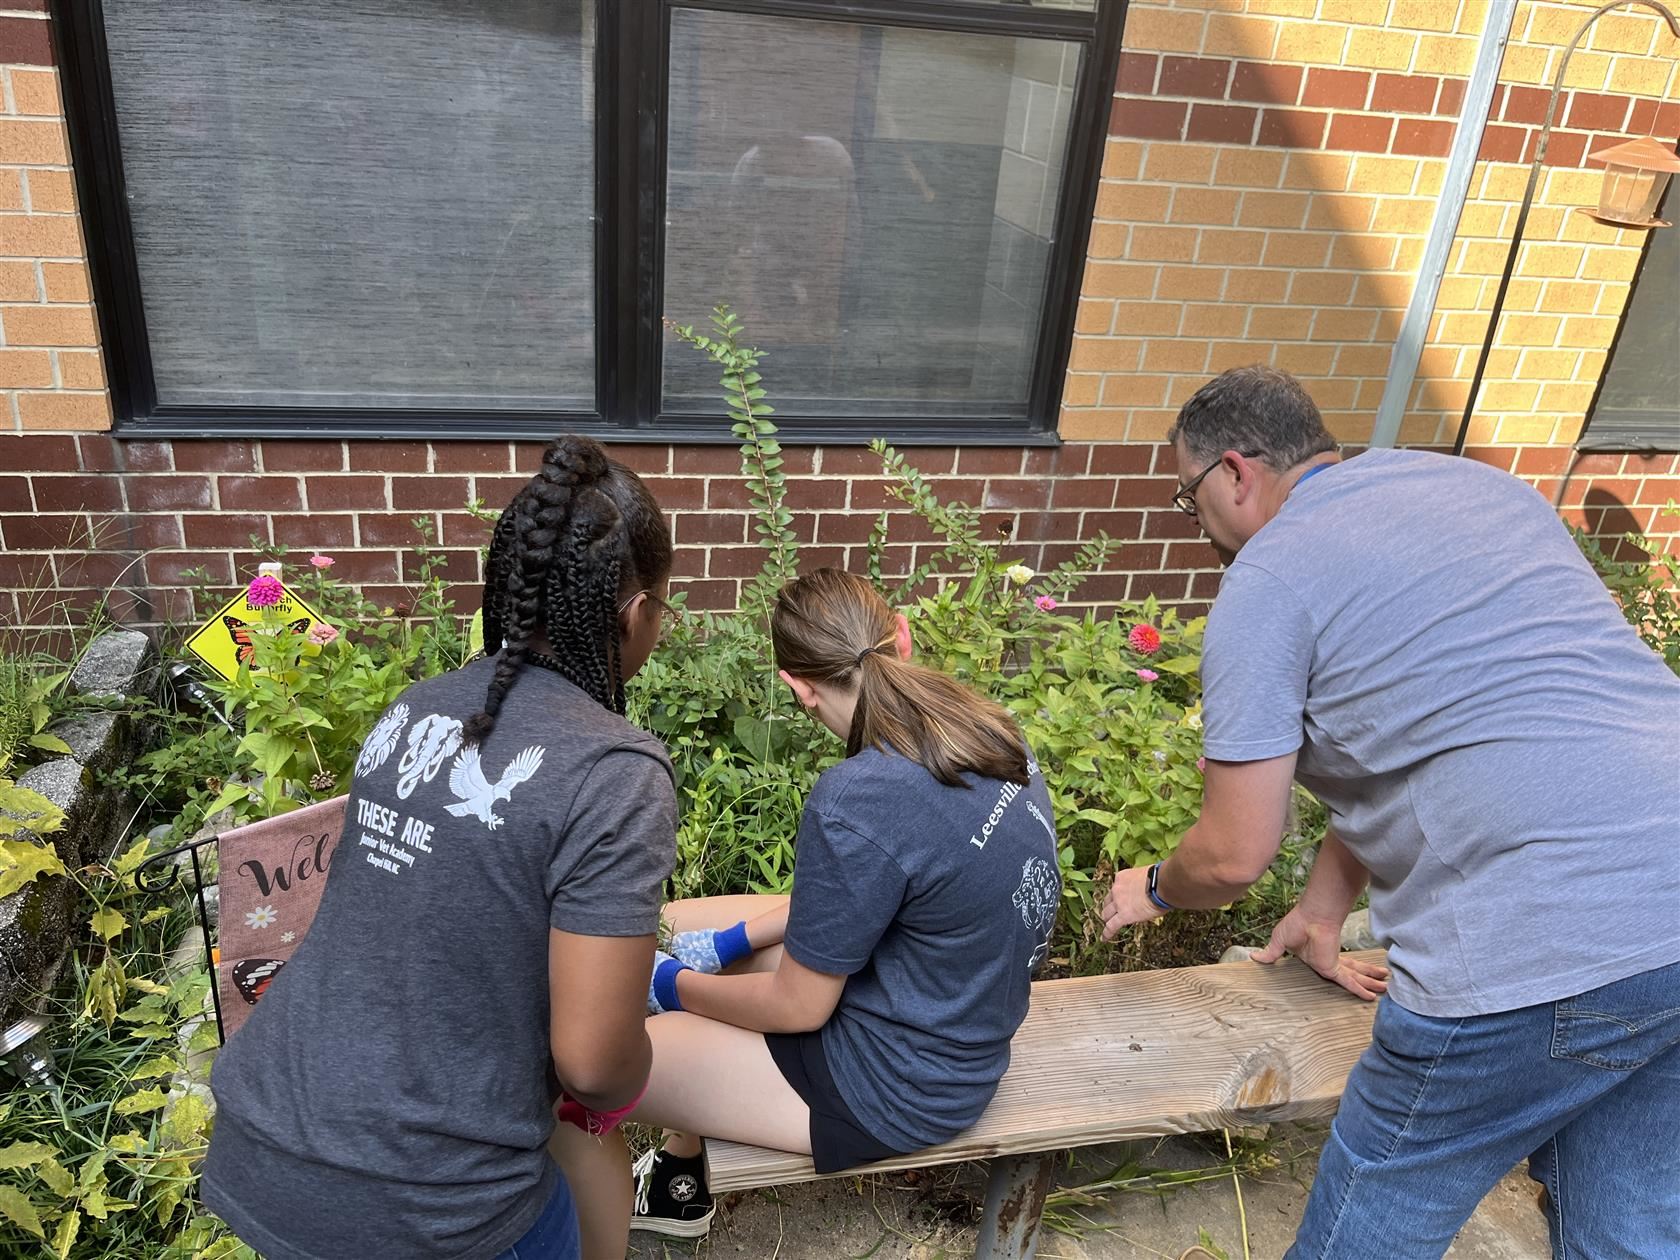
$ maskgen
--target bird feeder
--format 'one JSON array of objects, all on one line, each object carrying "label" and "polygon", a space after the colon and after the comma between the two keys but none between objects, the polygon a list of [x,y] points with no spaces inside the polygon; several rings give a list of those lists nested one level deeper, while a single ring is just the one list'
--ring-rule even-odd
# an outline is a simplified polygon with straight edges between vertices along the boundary
[{"label": "bird feeder", "polygon": [[1680,172],[1680,156],[1650,136],[1625,142],[1592,155],[1592,160],[1606,163],[1597,209],[1591,212],[1600,221],[1622,227],[1651,228],[1671,226],[1655,215],[1673,173]]}]

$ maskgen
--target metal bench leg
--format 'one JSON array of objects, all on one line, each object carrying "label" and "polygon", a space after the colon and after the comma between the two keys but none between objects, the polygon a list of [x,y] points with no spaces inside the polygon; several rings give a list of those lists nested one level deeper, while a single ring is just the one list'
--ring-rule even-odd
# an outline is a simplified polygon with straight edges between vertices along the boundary
[{"label": "metal bench leg", "polygon": [[991,1164],[975,1260],[1033,1260],[1039,1238],[1041,1218],[1059,1156],[1057,1152],[995,1158]]}]

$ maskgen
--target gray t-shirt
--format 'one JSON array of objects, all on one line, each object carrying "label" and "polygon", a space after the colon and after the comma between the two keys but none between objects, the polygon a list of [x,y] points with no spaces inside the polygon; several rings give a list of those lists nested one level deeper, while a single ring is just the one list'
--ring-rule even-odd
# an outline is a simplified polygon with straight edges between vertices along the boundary
[{"label": "gray t-shirt", "polygon": [[808,799],[798,832],[794,883],[785,948],[794,959],[815,971],[848,977],[838,1007],[820,1032],[825,1056],[839,1092],[863,1128],[881,1142],[907,1152],[945,1141],[977,1120],[1009,1063],[1009,1041],[1028,1011],[1031,975],[1043,959],[1062,890],[1048,793],[1036,762],[1025,787],[969,774],[966,787],[945,786],[907,757],[867,749],[823,773]]},{"label": "gray t-shirt", "polygon": [[460,723],[481,708],[494,662],[482,661],[411,688],[378,722],[360,751],[340,841],[318,913],[305,939],[215,1064],[212,1082],[219,1113],[205,1168],[203,1201],[269,1260],[339,1260],[346,1257],[475,1260],[500,1254],[531,1227],[552,1190],[555,1171],[545,1151],[557,1091],[550,1051],[548,940],[550,928],[591,936],[632,936],[656,931],[662,885],[674,861],[675,796],[664,747],[550,671],[529,666],[520,673],[481,749],[460,746]]},{"label": "gray t-shirt", "polygon": [[1253,761],[1300,751],[1297,778],[1328,805],[1334,828],[1371,874],[1372,929],[1390,948],[1391,996],[1410,1011],[1444,1018],[1498,1012],[1570,996],[1680,959],[1680,681],[1633,632],[1549,505],[1527,484],[1476,462],[1425,453],[1379,449],[1327,469],[1298,484],[1278,515],[1245,545],[1224,578],[1207,626],[1203,660],[1206,754],[1217,760]]}]

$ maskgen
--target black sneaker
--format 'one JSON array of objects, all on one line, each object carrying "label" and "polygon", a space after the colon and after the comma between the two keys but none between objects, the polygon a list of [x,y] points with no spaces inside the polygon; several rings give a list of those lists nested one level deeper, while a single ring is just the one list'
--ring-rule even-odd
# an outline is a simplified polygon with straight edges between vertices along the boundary
[{"label": "black sneaker", "polygon": [[703,1155],[681,1159],[662,1151],[650,1151],[638,1159],[633,1169],[637,1189],[630,1229],[687,1239],[702,1238],[708,1233],[714,1210],[713,1199],[706,1186]]}]

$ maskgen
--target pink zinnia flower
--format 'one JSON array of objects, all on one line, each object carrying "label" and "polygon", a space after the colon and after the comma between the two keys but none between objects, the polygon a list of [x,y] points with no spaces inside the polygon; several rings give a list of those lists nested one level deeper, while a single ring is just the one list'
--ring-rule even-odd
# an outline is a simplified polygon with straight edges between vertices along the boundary
[{"label": "pink zinnia flower", "polygon": [[1159,631],[1147,624],[1140,624],[1133,627],[1128,636],[1128,642],[1133,649],[1143,655],[1152,655],[1160,648],[1162,640]]},{"label": "pink zinnia flower", "polygon": [[279,603],[283,595],[283,585],[278,579],[266,574],[258,577],[250,583],[247,593],[247,602],[251,607],[260,608],[273,607]]},{"label": "pink zinnia flower", "polygon": [[1146,668],[1141,668],[1136,671],[1137,676],[1146,683],[1152,683],[1158,680],[1159,676],[1157,672]]},{"label": "pink zinnia flower", "polygon": [[1196,762],[1196,767],[1199,772],[1205,773],[1206,763],[1206,758],[1205,757],[1199,757]]},{"label": "pink zinnia flower", "polygon": [[331,557],[321,554],[315,554],[310,557],[309,563],[318,570],[324,570],[331,567],[336,561]]},{"label": "pink zinnia flower", "polygon": [[1055,610],[1058,606],[1058,601],[1050,595],[1042,595],[1034,599],[1033,603],[1040,611],[1049,612]]},{"label": "pink zinnia flower", "polygon": [[325,623],[315,623],[309,631],[307,637],[310,642],[324,646],[330,644],[338,639],[340,633],[335,626]]}]

